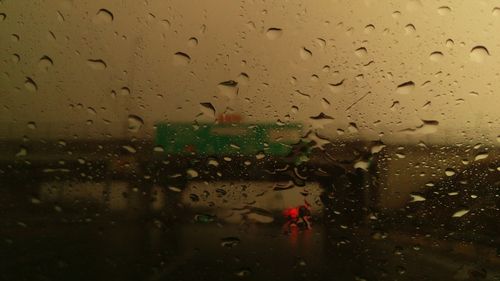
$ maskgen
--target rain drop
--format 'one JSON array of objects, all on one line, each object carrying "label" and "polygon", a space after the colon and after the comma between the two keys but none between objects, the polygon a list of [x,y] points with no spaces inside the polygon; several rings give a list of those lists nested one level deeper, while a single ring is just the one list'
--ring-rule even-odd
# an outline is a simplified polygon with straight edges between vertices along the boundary
[{"label": "rain drop", "polygon": [[341,81],[334,83],[330,83],[329,86],[330,90],[334,93],[337,93],[342,92],[343,88],[344,90],[344,83],[345,79],[342,79]]},{"label": "rain drop", "polygon": [[27,123],[27,127],[32,130],[34,130],[38,127],[36,127],[36,123],[32,121]]},{"label": "rain drop", "polygon": [[235,272],[235,275],[238,277],[246,277],[250,275],[251,273],[251,271],[249,269],[245,268],[243,269],[241,269]]},{"label": "rain drop", "polygon": [[460,210],[456,212],[451,216],[454,218],[459,218],[470,212],[471,211],[467,209],[463,209],[461,210]]},{"label": "rain drop", "polygon": [[28,155],[28,151],[27,148],[21,146],[19,150],[16,154],[15,156],[18,157],[24,157]]},{"label": "rain drop", "polygon": [[439,14],[444,16],[445,15],[449,15],[447,14],[451,13],[451,8],[447,6],[443,6],[439,7],[437,11],[438,11]]},{"label": "rain drop", "polygon": [[141,129],[144,124],[144,123],[143,119],[136,115],[129,115],[128,118],[128,128],[129,132],[136,133]]},{"label": "rain drop", "polygon": [[43,56],[43,57],[39,59],[38,65],[39,69],[46,71],[53,66],[53,62],[51,58],[47,56]]},{"label": "rain drop", "polygon": [[408,24],[405,26],[405,30],[406,34],[410,34],[415,32],[416,31],[416,27],[412,24]]},{"label": "rain drop", "polygon": [[476,46],[470,50],[470,60],[474,62],[481,63],[486,59],[486,57],[490,55],[488,50],[486,47],[482,46]]},{"label": "rain drop", "polygon": [[404,94],[402,95],[411,94],[415,87],[415,83],[412,81],[407,81],[397,86],[396,92],[399,94]]},{"label": "rain drop", "polygon": [[114,16],[109,10],[105,9],[100,9],[96,14],[94,21],[96,23],[110,23],[114,20]]},{"label": "rain drop", "polygon": [[367,161],[361,160],[354,163],[354,168],[357,169],[361,169],[365,171],[369,171],[370,163]]},{"label": "rain drop", "polygon": [[161,146],[155,146],[153,149],[154,153],[155,152],[161,153],[165,151],[163,147]]},{"label": "rain drop", "polygon": [[13,54],[11,58],[11,59],[13,63],[17,63],[19,62],[21,58],[20,59],[20,55],[16,54]]},{"label": "rain drop", "polygon": [[194,37],[192,37],[188,39],[188,46],[191,47],[196,47],[198,44],[198,39]]},{"label": "rain drop", "polygon": [[493,16],[499,16],[500,14],[500,8],[498,7],[494,7],[496,8],[493,8],[492,12]]},{"label": "rain drop", "polygon": [[412,203],[413,202],[421,202],[426,200],[426,198],[422,196],[414,194],[410,194],[410,195],[412,199],[410,202]]},{"label": "rain drop", "polygon": [[367,49],[365,47],[361,47],[355,50],[355,52],[356,56],[360,57],[360,58],[366,55],[367,55]]},{"label": "rain drop", "polygon": [[436,62],[440,61],[444,56],[442,52],[436,51],[434,52],[432,52],[429,57],[430,60]]},{"label": "rain drop", "polygon": [[218,88],[221,94],[231,99],[236,97],[238,93],[238,84],[236,81],[232,80],[227,80],[229,81],[225,81],[218,84]]},{"label": "rain drop", "polygon": [[24,85],[27,90],[31,92],[36,92],[38,90],[38,86],[37,85],[33,79],[29,77],[26,77],[26,79]]},{"label": "rain drop", "polygon": [[106,69],[107,65],[106,64],[103,60],[99,59],[88,59],[87,61],[87,65],[91,68],[95,70],[102,70]]},{"label": "rain drop", "polygon": [[187,171],[186,169],[186,174],[187,174],[189,178],[195,178],[199,176],[199,174],[196,170],[192,169],[188,169]]},{"label": "rain drop", "polygon": [[129,153],[133,154],[137,152],[137,150],[133,147],[129,145],[123,145],[122,148]]},{"label": "rain drop", "polygon": [[206,115],[213,117],[215,116],[216,110],[214,106],[209,102],[202,102],[201,104],[200,102],[202,112]]},{"label": "rain drop", "polygon": [[367,25],[366,25],[364,29],[364,33],[368,34],[374,31],[375,30],[375,26],[373,24],[369,24]]},{"label": "rain drop", "polygon": [[187,54],[182,52],[178,52],[174,54],[173,59],[173,64],[177,66],[185,66],[189,64],[191,60],[191,57]]},{"label": "rain drop", "polygon": [[311,116],[310,119],[317,120],[331,120],[335,119],[333,117],[326,114],[322,112],[320,113],[316,116]]},{"label": "rain drop", "polygon": [[312,52],[304,47],[300,49],[300,57],[304,60],[310,59],[312,56]]},{"label": "rain drop", "polygon": [[247,84],[249,81],[249,75],[246,73],[240,73],[237,80],[238,80],[238,83],[245,84]]},{"label": "rain drop", "polygon": [[454,169],[448,168],[445,170],[445,175],[449,177],[453,176],[457,173],[456,172]]},{"label": "rain drop", "polygon": [[269,28],[266,32],[266,37],[270,40],[275,40],[281,37],[283,33],[283,30],[279,28]]},{"label": "rain drop", "polygon": [[453,47],[454,43],[455,42],[451,39],[447,39],[445,43],[446,47],[450,48]]},{"label": "rain drop", "polygon": [[0,21],[4,21],[6,19],[7,15],[4,13],[0,13]]},{"label": "rain drop", "polygon": [[350,122],[348,127],[349,128],[347,128],[350,133],[358,133],[359,131],[359,130],[356,123],[351,122],[351,124]]},{"label": "rain drop", "polygon": [[482,160],[488,158],[489,154],[488,156],[488,153],[479,153],[481,154],[477,154],[474,159],[474,161],[477,161]]},{"label": "rain drop", "polygon": [[127,87],[122,87],[120,90],[120,95],[122,96],[126,96],[130,95],[131,92],[129,88]]},{"label": "rain drop", "polygon": [[232,248],[236,246],[241,242],[239,238],[235,237],[228,237],[221,239],[221,246],[224,247],[228,248]]},{"label": "rain drop", "polygon": [[65,19],[63,15],[60,11],[57,11],[57,17],[58,21],[63,22],[65,21]]}]

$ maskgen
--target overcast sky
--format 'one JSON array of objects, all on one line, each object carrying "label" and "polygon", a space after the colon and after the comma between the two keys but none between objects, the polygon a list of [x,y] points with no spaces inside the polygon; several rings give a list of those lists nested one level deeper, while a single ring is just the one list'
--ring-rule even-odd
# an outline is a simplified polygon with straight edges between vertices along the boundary
[{"label": "overcast sky", "polygon": [[[497,34],[500,27],[500,12],[491,1],[378,1],[374,0],[254,1],[219,0],[215,1],[158,0],[136,1],[5,0],[0,3],[0,107],[1,135],[18,138],[24,135],[52,137],[102,137],[107,134],[112,137],[146,136],[152,133],[154,122],[204,121],[212,122],[218,113],[240,114],[247,122],[301,122],[329,138],[358,138],[388,142],[496,142],[499,131],[500,41]],[[129,115],[139,116],[145,123],[137,133],[127,131]]]}]

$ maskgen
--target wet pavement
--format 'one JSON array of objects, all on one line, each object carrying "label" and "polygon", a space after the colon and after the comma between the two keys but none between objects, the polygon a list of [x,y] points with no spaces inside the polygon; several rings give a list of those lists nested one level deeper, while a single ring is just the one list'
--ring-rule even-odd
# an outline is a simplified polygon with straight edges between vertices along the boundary
[{"label": "wet pavement", "polygon": [[0,280],[7,280],[500,280],[498,260],[488,260],[487,256],[468,255],[433,245],[440,241],[428,239],[429,243],[406,234],[377,233],[361,227],[354,229],[341,229],[316,223],[311,230],[293,231],[288,235],[283,234],[282,227],[279,223],[264,224],[254,223],[230,224],[220,222],[200,223],[187,219],[182,222],[170,223],[158,217],[138,220],[106,219],[83,222],[62,222],[57,219],[32,220],[28,223],[19,221],[2,228],[0,246]]}]

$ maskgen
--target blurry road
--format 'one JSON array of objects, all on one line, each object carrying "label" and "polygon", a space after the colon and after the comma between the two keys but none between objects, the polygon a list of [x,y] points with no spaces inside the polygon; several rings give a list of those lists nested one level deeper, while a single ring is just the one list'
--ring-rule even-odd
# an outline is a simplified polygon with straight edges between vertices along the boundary
[{"label": "blurry road", "polygon": [[2,228],[0,236],[0,280],[7,280],[500,280],[499,266],[489,261],[469,259],[431,246],[413,242],[409,236],[399,235],[397,239],[385,238],[362,229],[344,231],[316,224],[312,230],[293,232],[289,235],[284,235],[279,224],[250,224],[196,223],[188,219],[184,222],[171,225],[160,219],[149,219],[138,221],[123,221],[111,219],[77,223],[62,223],[56,218],[46,218],[30,225],[20,222]]}]

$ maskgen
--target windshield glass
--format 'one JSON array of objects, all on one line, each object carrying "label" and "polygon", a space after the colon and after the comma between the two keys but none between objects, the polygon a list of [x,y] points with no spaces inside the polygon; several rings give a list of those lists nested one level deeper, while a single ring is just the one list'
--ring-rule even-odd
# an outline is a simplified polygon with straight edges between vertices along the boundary
[{"label": "windshield glass", "polygon": [[0,0],[0,273],[0,280],[481,280],[500,280],[500,92],[500,63],[500,4],[493,1],[361,0],[270,1],[262,0],[167,1]]}]

